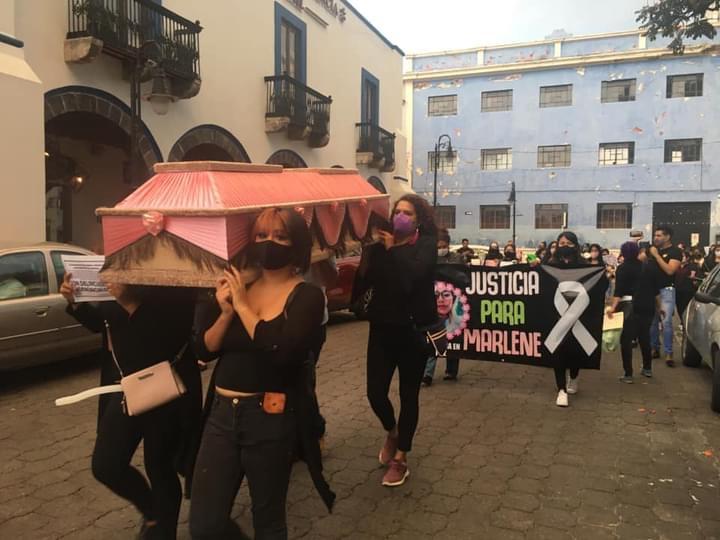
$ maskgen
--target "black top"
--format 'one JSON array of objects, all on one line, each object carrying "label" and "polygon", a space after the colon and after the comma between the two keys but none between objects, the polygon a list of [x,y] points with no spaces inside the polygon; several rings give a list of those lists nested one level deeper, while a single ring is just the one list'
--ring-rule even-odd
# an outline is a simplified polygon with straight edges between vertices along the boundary
[{"label": "black top", "polygon": [[434,271],[437,259],[436,237],[432,235],[421,235],[414,244],[406,244],[386,250],[382,243],[366,247],[367,267],[364,277],[360,271],[357,279],[364,282],[364,288],[373,287],[373,293],[368,312],[370,322],[398,325],[415,325],[419,327],[430,325],[437,320],[437,311],[434,290]]},{"label": "black top", "polygon": [[627,296],[633,296],[633,309],[637,312],[643,314],[653,314],[655,311],[655,298],[659,293],[659,287],[655,278],[655,273],[651,269],[648,262],[644,264],[637,260],[635,261],[627,261],[617,267],[615,289],[614,296],[620,298]]},{"label": "black top", "polygon": [[325,309],[325,298],[321,289],[310,284],[300,282],[289,296],[284,313],[269,321],[262,320],[256,325],[254,339],[250,337],[239,317],[235,314],[223,339],[220,351],[212,352],[207,349],[204,338],[205,333],[215,322],[220,314],[220,308],[216,303],[209,309],[195,343],[199,359],[208,360],[219,357],[220,361],[216,369],[215,382],[217,386],[234,391],[248,393],[273,392],[287,392],[297,377],[297,372],[318,340]]},{"label": "black top", "polygon": [[[660,289],[661,288],[672,287],[675,283],[675,276],[666,274],[659,266],[653,257],[648,257],[648,262],[652,271],[655,275],[655,278]],[[671,260],[676,260],[681,262],[683,257],[681,249],[671,245],[670,247],[658,250],[660,255],[667,264]]]},{"label": "black top", "polygon": [[686,265],[681,267],[676,274],[676,286],[679,291],[688,292],[694,292],[697,287],[698,282],[693,280],[693,278],[698,278],[701,273],[701,268],[697,263],[691,262]]}]

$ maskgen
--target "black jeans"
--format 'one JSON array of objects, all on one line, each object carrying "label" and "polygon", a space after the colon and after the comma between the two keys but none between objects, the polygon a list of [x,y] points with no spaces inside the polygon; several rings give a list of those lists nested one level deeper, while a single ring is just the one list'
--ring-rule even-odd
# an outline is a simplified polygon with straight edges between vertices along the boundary
[{"label": "black jeans", "polygon": [[624,315],[623,327],[621,337],[621,350],[624,372],[626,376],[633,376],[633,348],[632,344],[634,340],[638,341],[642,356],[642,361],[643,369],[652,370],[652,365],[650,335],[650,330],[654,316],[654,314],[646,314],[638,313],[633,310],[631,302],[622,302],[620,309]]},{"label": "black jeans", "polygon": [[580,368],[572,367],[568,367],[562,364],[562,366],[554,368],[554,372],[557,386],[558,390],[567,390],[567,372],[569,369],[570,377],[574,379],[578,377],[579,375]]},{"label": "black jeans", "polygon": [[[172,539],[176,537],[177,522],[182,496],[181,486],[175,467],[177,455],[181,441],[180,428],[180,404],[177,400],[136,417],[127,416],[122,409],[122,394],[114,394],[106,403],[103,414],[99,422],[97,437],[92,458],[92,472],[95,478],[119,496],[131,502],[142,514],[146,520],[158,520],[154,537]],[[146,473],[150,483],[145,478],[130,462],[141,440],[144,442],[144,461]]]},{"label": "black jeans", "polygon": [[221,539],[232,538],[233,525],[230,519],[232,507],[243,478],[247,478],[252,506],[253,522],[256,540],[286,539],[288,534],[286,520],[286,502],[291,466],[291,454],[292,442],[290,431],[292,425],[292,412],[287,410],[282,414],[268,414],[262,409],[261,396],[239,399],[233,399],[216,395],[205,429],[194,472],[190,514],[190,531],[193,539]]},{"label": "black jeans", "polygon": [[[397,424],[399,436],[398,450],[406,452],[411,450],[413,437],[417,427],[419,416],[419,392],[428,354],[428,349],[423,336],[411,327],[371,323],[367,355],[367,394],[371,407],[386,431],[391,431]],[[392,403],[388,396],[390,385],[396,368],[399,373],[400,413],[397,423]]]}]

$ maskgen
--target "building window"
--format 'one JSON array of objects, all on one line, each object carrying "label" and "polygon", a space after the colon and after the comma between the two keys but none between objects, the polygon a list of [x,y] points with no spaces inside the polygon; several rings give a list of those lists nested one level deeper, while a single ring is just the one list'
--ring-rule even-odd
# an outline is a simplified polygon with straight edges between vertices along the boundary
[{"label": "building window", "polygon": [[602,103],[604,103],[635,101],[636,89],[636,79],[625,79],[627,80],[602,81],[601,100]]},{"label": "building window", "polygon": [[428,116],[446,116],[457,115],[457,95],[447,95],[443,96],[432,96],[428,97]]},{"label": "building window", "polygon": [[492,91],[482,92],[481,97],[481,111],[485,112],[508,111],[512,110],[513,94],[513,90],[502,90],[498,91]]},{"label": "building window", "polygon": [[696,139],[678,139],[665,141],[665,157],[664,162],[670,163],[700,161],[702,154],[702,139],[698,138]]},{"label": "building window", "polygon": [[603,166],[616,165],[626,165],[634,163],[634,142],[621,142],[619,143],[601,143],[599,146],[599,165]]},{"label": "building window", "polygon": [[480,229],[510,229],[510,205],[480,205]]},{"label": "building window", "polygon": [[512,169],[512,152],[511,148],[500,148],[496,149],[481,149],[481,170],[497,170]]},{"label": "building window", "polygon": [[[450,152],[446,151],[439,151],[438,170],[438,172],[445,173],[452,173],[455,169],[455,164],[457,157],[457,152],[455,151]],[[435,172],[436,154],[433,150],[428,153],[428,171]]]},{"label": "building window", "polygon": [[539,146],[538,151],[537,166],[540,168],[546,168],[569,167],[571,164],[571,145],[556,145],[554,146]]},{"label": "building window", "polygon": [[667,91],[666,96],[667,98],[690,97],[699,97],[703,95],[703,73],[699,74],[695,74],[668,76],[667,79]]},{"label": "building window", "polygon": [[597,208],[597,229],[630,229],[632,226],[632,203],[598,203]]},{"label": "building window", "polygon": [[447,205],[443,206],[434,206],[435,221],[438,227],[438,228],[453,229],[456,227],[456,207],[453,205]]},{"label": "building window", "polygon": [[288,10],[276,3],[275,8],[275,71],[277,76],[286,74],[304,83],[306,82],[306,26],[304,22]]},{"label": "building window", "polygon": [[566,85],[561,85],[542,87],[540,89],[540,101],[539,105],[541,108],[550,107],[568,106],[572,105],[572,84],[568,84]]},{"label": "building window", "polygon": [[567,227],[568,205],[566,204],[535,204],[535,229],[563,229]]}]

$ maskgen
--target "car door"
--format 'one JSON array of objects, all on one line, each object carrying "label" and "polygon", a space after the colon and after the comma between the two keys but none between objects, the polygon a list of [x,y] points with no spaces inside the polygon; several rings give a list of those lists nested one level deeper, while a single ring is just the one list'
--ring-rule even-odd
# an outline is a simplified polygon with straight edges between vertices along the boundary
[{"label": "car door", "polygon": [[[718,307],[713,304],[706,304],[694,301],[690,305],[692,312],[688,314],[688,319],[689,327],[687,330],[690,340],[706,362],[710,361],[711,347],[711,341],[710,339],[712,332],[710,325],[711,321],[718,311]],[[720,296],[720,266],[710,274],[700,286],[699,291],[716,296]]]},{"label": "car door", "polygon": [[48,266],[45,253],[37,249],[7,253],[0,256],[0,369],[10,369],[42,362],[52,353],[53,346],[58,337],[59,330],[56,319],[50,315],[51,309],[49,294]]},{"label": "car door", "polygon": [[60,347],[66,356],[78,356],[98,349],[101,344],[101,338],[99,334],[92,333],[86,329],[73,317],[66,312],[67,302],[58,292],[64,278],[65,270],[62,260],[62,255],[85,256],[89,252],[68,250],[50,250],[50,256],[52,273],[50,302],[59,330]]}]

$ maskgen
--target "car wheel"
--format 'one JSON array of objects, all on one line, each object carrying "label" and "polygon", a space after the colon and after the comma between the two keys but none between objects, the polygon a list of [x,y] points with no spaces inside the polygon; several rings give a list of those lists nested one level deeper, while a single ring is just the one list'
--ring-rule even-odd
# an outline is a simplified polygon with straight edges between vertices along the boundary
[{"label": "car wheel", "polygon": [[697,350],[692,344],[688,338],[686,332],[683,332],[682,341],[682,357],[683,365],[689,367],[696,368],[701,366],[701,355]]},{"label": "car wheel", "polygon": [[366,320],[368,316],[368,310],[370,302],[372,298],[372,289],[369,289],[359,298],[351,308],[352,313],[360,320]]},{"label": "car wheel", "polygon": [[718,365],[718,356],[719,356],[717,351],[713,351],[713,385],[712,390],[711,409],[716,412],[720,412],[720,365]]}]

